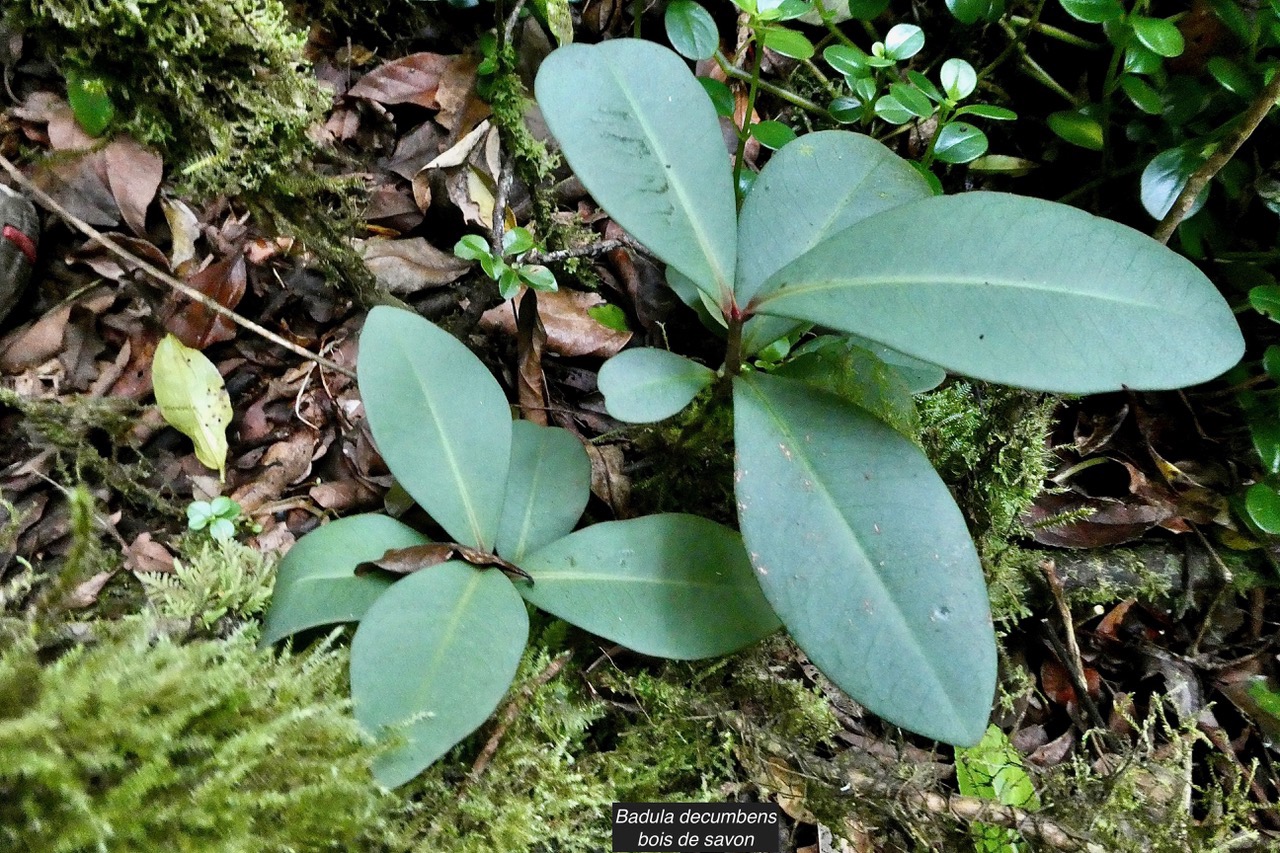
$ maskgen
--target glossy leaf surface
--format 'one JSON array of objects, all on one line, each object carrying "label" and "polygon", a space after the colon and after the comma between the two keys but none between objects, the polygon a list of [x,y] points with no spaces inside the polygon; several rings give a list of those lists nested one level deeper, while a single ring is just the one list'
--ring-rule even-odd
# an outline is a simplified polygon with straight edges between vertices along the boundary
[{"label": "glossy leaf surface", "polygon": [[716,24],[710,13],[702,6],[692,0],[673,0],[668,6],[664,16],[665,30],[674,49],[687,58],[696,60],[707,59],[713,56],[719,45],[719,36]]},{"label": "glossy leaf surface", "polygon": [[590,497],[591,464],[582,443],[571,433],[561,428],[540,426],[526,421],[516,421],[513,425],[511,462],[504,505],[496,542],[497,553],[517,564],[525,553],[571,533]]},{"label": "glossy leaf surface", "polygon": [[629,520],[597,524],[574,533],[526,557],[521,566],[534,577],[534,584],[518,584],[521,594],[536,606],[591,632],[645,654],[678,659],[696,659],[732,652],[773,632],[779,624],[755,581],[739,534],[704,518],[682,514],[657,514]]},{"label": "glossy leaf surface", "polygon": [[[778,272],[764,287],[771,292],[758,305],[759,311],[810,321],[865,337],[948,370],[1003,384],[1068,393],[1171,388],[1210,380],[1235,364],[1243,353],[1243,340],[1231,310],[1212,284],[1193,264],[1137,231],[1063,205],[1004,194],[978,192],[914,202],[875,215],[839,233]],[[929,233],[929,241],[901,239],[908,233]]]},{"label": "glossy leaf surface", "polygon": [[508,579],[497,570],[478,570],[465,563],[449,562],[413,574],[395,583],[368,609],[351,644],[351,686],[356,718],[372,734],[402,738],[403,743],[375,759],[373,772],[380,783],[393,788],[410,780],[483,723],[504,696],[514,676],[528,636],[526,608]]},{"label": "glossy leaf surface", "polygon": [[327,624],[358,621],[367,609],[390,585],[390,579],[376,574],[357,576],[354,572],[357,564],[379,558],[388,550],[426,544],[429,539],[401,522],[383,515],[368,514],[348,517],[331,522],[302,537],[286,554],[279,567],[270,607],[264,622],[261,643],[266,646],[299,631]]},{"label": "glossy leaf surface", "polygon": [[735,380],[736,493],[744,539],[764,593],[795,640],[825,674],[873,712],[925,736],[957,744],[976,743],[985,729],[995,686],[996,653],[984,579],[964,521],[949,492],[918,446],[857,408],[784,379],[751,374]]},{"label": "glossy leaf surface", "polygon": [[568,45],[553,52],[540,66],[535,91],[548,125],[578,178],[618,223],[665,262],[681,271],[718,304],[725,304],[731,291],[736,239],[736,205],[726,150],[714,108],[679,56],[653,42],[617,38],[594,46]]},{"label": "glossy leaf surface", "polygon": [[484,550],[492,550],[505,495],[512,426],[507,401],[500,387],[481,362],[460,342],[427,320],[405,310],[378,305],[370,313],[361,336],[358,366],[359,385],[376,446],[400,484],[457,542]]},{"label": "glossy leaf surface", "polygon": [[698,393],[715,379],[714,371],[675,353],[654,348],[638,348],[621,352],[605,363],[598,375],[598,388],[605,397],[606,409],[613,418],[630,423],[644,423],[658,421],[676,414],[689,404]]}]

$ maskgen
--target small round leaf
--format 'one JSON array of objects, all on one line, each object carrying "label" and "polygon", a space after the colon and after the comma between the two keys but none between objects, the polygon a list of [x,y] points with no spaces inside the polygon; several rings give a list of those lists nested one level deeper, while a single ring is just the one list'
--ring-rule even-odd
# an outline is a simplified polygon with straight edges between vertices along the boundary
[{"label": "small round leaf", "polygon": [[1119,19],[1124,15],[1125,10],[1119,0],[1060,0],[1063,9],[1070,15],[1080,21],[1097,24]]},{"label": "small round leaf", "polygon": [[598,374],[598,388],[605,397],[606,409],[613,418],[632,423],[643,423],[661,420],[678,413],[704,388],[714,380],[716,374],[706,367],[669,351],[652,348],[638,348],[621,352],[605,363]]},{"label": "small round leaf", "polygon": [[953,164],[960,164],[970,162],[985,153],[988,147],[988,140],[985,134],[975,126],[962,122],[953,122],[942,128],[938,135],[934,150],[935,157],[940,161]]},{"label": "small round leaf", "polygon": [[1049,114],[1048,125],[1055,134],[1067,142],[1090,150],[1099,151],[1103,148],[1103,131],[1098,121],[1091,117],[1075,111],[1062,111]]},{"label": "small round leaf", "polygon": [[889,30],[885,38],[885,57],[897,61],[909,58],[917,54],[923,47],[925,43],[925,35],[920,27],[910,24],[897,24]]},{"label": "small round leaf", "polygon": [[1158,115],[1162,113],[1164,108],[1163,100],[1153,87],[1140,77],[1130,74],[1126,74],[1120,78],[1120,84],[1125,93],[1138,109],[1150,115]]},{"label": "small round leaf", "polygon": [[1142,16],[1133,16],[1130,21],[1139,42],[1154,53],[1162,57],[1169,58],[1179,56],[1185,48],[1184,38],[1176,25],[1169,20]]},{"label": "small round leaf", "polygon": [[951,58],[944,62],[939,73],[943,88],[951,99],[955,101],[961,100],[973,92],[977,83],[977,74],[972,65],[963,59]]},{"label": "small round leaf", "polygon": [[809,39],[799,32],[779,27],[772,27],[759,31],[760,39],[765,46],[779,54],[795,59],[802,60],[810,59],[815,53],[815,47]]},{"label": "small round leaf", "polygon": [[1280,534],[1280,492],[1271,486],[1263,483],[1255,483],[1246,491],[1246,508],[1252,521],[1261,529],[1267,533],[1274,535]]},{"label": "small round leaf", "polygon": [[699,77],[698,81],[710,97],[717,114],[722,117],[732,117],[734,110],[734,97],[732,92],[725,83],[711,78]]},{"label": "small round leaf", "polygon": [[672,0],[665,14],[664,21],[667,34],[673,48],[682,55],[690,59],[699,60],[708,59],[713,56],[719,45],[719,32],[714,20],[709,12],[701,5],[691,0]]},{"label": "small round leaf", "polygon": [[752,124],[750,128],[750,135],[759,141],[765,147],[774,150],[779,149],[796,138],[796,133],[792,128],[778,121],[769,120]]}]

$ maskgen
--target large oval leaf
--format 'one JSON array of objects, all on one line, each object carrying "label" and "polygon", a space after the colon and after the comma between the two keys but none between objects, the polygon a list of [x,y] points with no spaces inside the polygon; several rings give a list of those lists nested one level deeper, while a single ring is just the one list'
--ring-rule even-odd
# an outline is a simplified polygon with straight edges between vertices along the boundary
[{"label": "large oval leaf", "polygon": [[562,428],[540,426],[526,421],[518,421],[513,424],[512,456],[503,511],[496,542],[497,552],[509,561],[518,562],[525,553],[567,535],[572,531],[585,508],[590,496],[591,463],[580,440]]},{"label": "large oval leaf", "polygon": [[375,444],[400,484],[457,542],[491,552],[504,499],[511,444],[511,419],[505,395],[483,364],[460,342],[428,321],[408,311],[378,305],[370,313],[361,336],[358,369],[359,385]]},{"label": "large oval leaf", "polygon": [[853,406],[790,381],[765,375],[752,375],[735,380],[736,495],[745,543],[764,593],[797,643],[830,679],[876,714],[925,736],[961,746],[978,742],[986,726],[995,687],[996,649],[982,572],[962,515],[918,446]]},{"label": "large oval leaf", "polygon": [[756,583],[738,533],[699,516],[680,514],[658,514],[635,519],[597,524],[574,533],[526,557],[521,566],[534,577],[533,585],[519,584],[521,594],[533,604],[577,626],[645,654],[676,659],[696,659],[728,653],[768,635],[779,625]]},{"label": "large oval leaf", "polygon": [[507,578],[497,570],[478,570],[465,563],[450,562],[419,571],[394,584],[368,609],[352,641],[350,671],[355,716],[369,732],[401,739],[401,743],[375,760],[373,770],[378,781],[393,788],[410,780],[483,723],[503,697],[513,678],[528,637],[528,624],[525,606]]},{"label": "large oval leaf", "polygon": [[[740,219],[735,294],[739,305],[744,306],[760,294],[761,286],[777,271],[833,235],[877,212],[931,195],[929,187],[917,171],[883,145],[867,136],[843,131],[824,131],[808,134],[775,154],[759,175],[743,206]],[[787,327],[767,326],[754,319],[744,332],[743,348],[751,354],[787,332]]]},{"label": "large oval leaf", "polygon": [[599,371],[598,384],[610,415],[619,420],[632,423],[644,423],[658,421],[678,413],[715,379],[714,371],[678,354],[654,348],[637,348],[622,352],[610,359]]},{"label": "large oval leaf", "polygon": [[657,256],[686,275],[718,305],[728,305],[732,289],[736,236],[736,210],[726,147],[713,106],[684,63],[674,52],[652,42],[619,38],[596,45],[567,45],[550,54],[539,69],[535,92],[548,126],[580,180],[616,221]]},{"label": "large oval leaf", "polygon": [[321,625],[359,620],[367,609],[390,585],[390,580],[379,574],[356,576],[353,572],[359,563],[378,559],[388,550],[424,544],[431,540],[402,523],[386,516],[367,514],[336,520],[307,534],[288,551],[279,567],[270,606],[264,622],[261,644],[268,645],[296,632]]},{"label": "large oval leaf", "polygon": [[858,334],[951,371],[1016,386],[1067,393],[1171,388],[1210,380],[1238,362],[1244,342],[1231,310],[1212,284],[1192,263],[1137,231],[1063,205],[1005,194],[978,192],[909,203],[872,216],[837,234],[775,274],[757,309]]}]

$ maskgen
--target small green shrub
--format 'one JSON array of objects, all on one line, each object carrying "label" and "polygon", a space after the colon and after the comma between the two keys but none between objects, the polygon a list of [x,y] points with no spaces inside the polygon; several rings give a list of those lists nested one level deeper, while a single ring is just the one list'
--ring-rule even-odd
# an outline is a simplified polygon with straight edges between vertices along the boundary
[{"label": "small green shrub", "polygon": [[376,835],[384,825],[385,795],[373,785],[368,768],[374,749],[350,717],[341,696],[346,655],[324,648],[301,656],[255,651],[254,638],[244,631],[222,641],[179,645],[164,639],[153,642],[145,626],[132,625],[111,636],[105,623],[97,624],[104,634],[95,645],[75,648],[44,667],[32,644],[19,642],[0,655],[0,848],[38,853],[185,851],[306,851],[367,849],[361,840]]}]

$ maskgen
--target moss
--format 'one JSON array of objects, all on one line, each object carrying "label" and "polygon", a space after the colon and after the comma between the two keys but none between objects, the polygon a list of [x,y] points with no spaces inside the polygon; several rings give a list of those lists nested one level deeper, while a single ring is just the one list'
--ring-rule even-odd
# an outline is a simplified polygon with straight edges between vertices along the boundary
[{"label": "moss", "polygon": [[971,521],[977,538],[989,532],[1001,537],[1010,534],[1019,516],[1039,492],[1050,471],[1050,448],[1047,442],[1056,399],[1050,396],[990,385],[956,382],[919,399],[922,444],[944,480],[955,489],[958,502]]},{"label": "moss", "polygon": [[372,784],[368,766],[373,749],[350,716],[344,700],[344,654],[324,648],[305,655],[279,657],[256,650],[253,634],[242,631],[225,640],[179,645],[163,639],[154,643],[143,625],[109,627],[103,622],[97,646],[76,648],[41,668],[33,642],[14,644],[0,659],[0,846],[40,853],[117,850],[144,851],[271,851],[368,849],[368,839],[386,829],[387,798]]},{"label": "moss", "polygon": [[187,537],[180,557],[174,560],[174,574],[140,573],[136,574],[157,614],[164,618],[189,620],[207,631],[227,617],[238,620],[262,614],[269,602],[275,574],[275,564],[272,558],[233,540],[220,541],[201,535]]},{"label": "moss", "polygon": [[130,435],[141,409],[136,403],[122,399],[68,396],[57,399],[41,400],[30,399],[0,387],[0,405],[15,409],[22,414],[21,429],[32,447],[52,449],[56,455],[56,470],[59,478],[67,482],[84,482],[111,488],[135,506],[176,514],[176,507],[168,500],[145,486],[144,482],[151,473],[149,465],[136,452],[137,448]]},{"label": "moss", "polygon": [[736,527],[736,506],[733,494],[733,457],[726,449],[732,447],[733,433],[732,411],[717,394],[715,386],[700,393],[692,403],[675,416],[659,423],[638,427],[630,433],[638,455],[645,462],[632,475],[632,500],[637,512],[650,513],[673,511],[693,512],[719,522]]},{"label": "moss", "polygon": [[302,57],[307,33],[290,19],[279,0],[17,0],[6,5],[5,25],[25,31],[45,55],[57,58],[62,69],[102,78],[124,130],[142,142],[159,148],[179,181],[180,191],[202,197],[260,192],[291,173],[314,153],[306,132],[328,106],[330,98],[307,68]]}]

